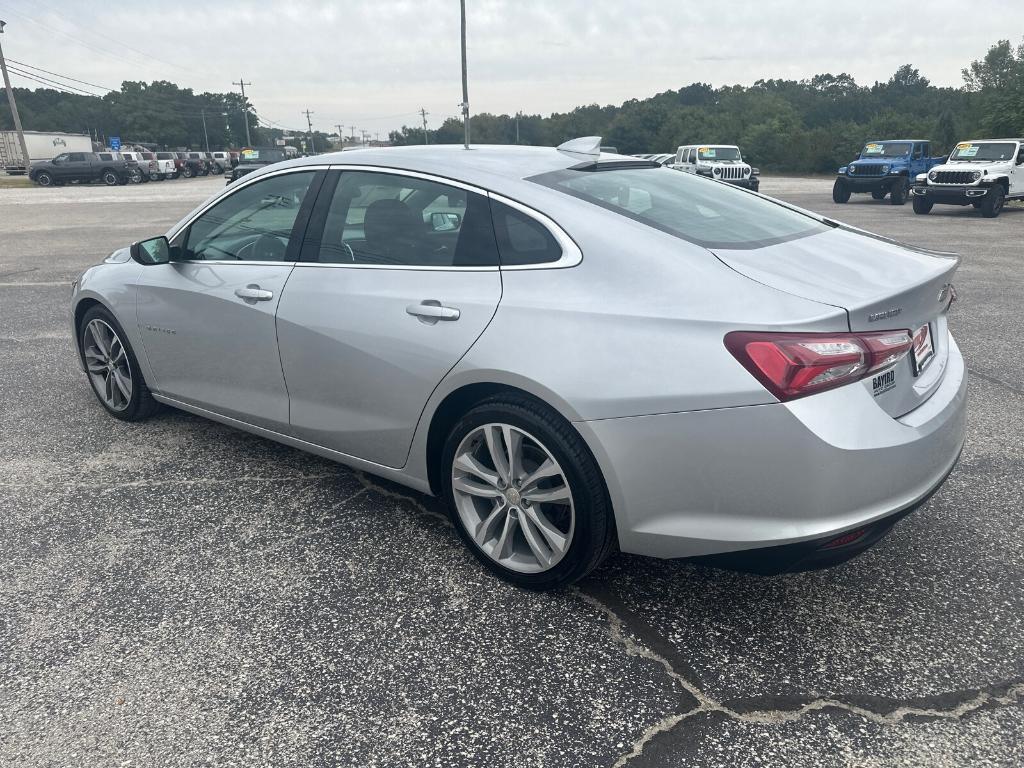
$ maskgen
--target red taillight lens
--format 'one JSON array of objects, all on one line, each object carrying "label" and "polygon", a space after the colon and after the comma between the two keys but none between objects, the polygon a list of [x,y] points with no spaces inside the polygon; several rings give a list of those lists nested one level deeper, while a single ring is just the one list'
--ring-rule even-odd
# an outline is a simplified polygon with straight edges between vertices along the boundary
[{"label": "red taillight lens", "polygon": [[895,364],[907,354],[913,344],[910,331],[896,330],[860,334],[778,333],[736,331],[726,335],[725,344],[734,357],[779,400],[790,400],[847,384]]}]

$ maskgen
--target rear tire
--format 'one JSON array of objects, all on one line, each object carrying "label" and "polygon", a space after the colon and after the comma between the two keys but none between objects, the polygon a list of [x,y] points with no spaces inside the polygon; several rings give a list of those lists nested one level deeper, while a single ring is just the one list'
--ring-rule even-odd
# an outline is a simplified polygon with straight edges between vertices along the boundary
[{"label": "rear tire", "polygon": [[884,190],[876,190],[871,192],[871,195],[874,200],[879,201],[883,200],[886,196],[887,192]]},{"label": "rear tire", "polygon": [[907,199],[907,193],[908,187],[906,178],[900,178],[893,181],[889,191],[890,204],[895,205],[904,205]]},{"label": "rear tire", "polygon": [[[613,512],[601,472],[578,432],[563,417],[545,405],[522,395],[499,395],[477,404],[457,422],[448,435],[442,455],[442,492],[456,531],[480,562],[499,577],[528,590],[546,590],[562,587],[581,579],[597,567],[614,548],[617,540]],[[518,455],[509,473],[500,468],[486,436],[494,436],[497,451],[507,468],[509,454]],[[521,481],[546,465],[549,472],[533,483]],[[502,547],[502,532],[508,530],[508,547]],[[537,496],[547,492],[551,497],[565,500],[542,500]],[[534,521],[537,515],[552,537]],[[510,483],[502,479],[503,473],[511,474]],[[480,456],[475,464],[465,456]],[[466,492],[467,482],[476,491]],[[452,486],[461,480],[458,492]],[[474,466],[481,471],[465,470]]]},{"label": "rear tire", "polygon": [[927,197],[923,196],[914,195],[912,205],[915,214],[924,215],[930,213],[934,204],[933,201],[928,200]]},{"label": "rear tire", "polygon": [[832,195],[833,201],[838,204],[844,204],[849,201],[851,194],[849,186],[845,180],[841,179],[837,179],[834,185]]},{"label": "rear tire", "polygon": [[1001,184],[996,184],[982,200],[980,209],[983,217],[988,218],[994,218],[998,216],[1002,209],[1005,201],[1005,191]]},{"label": "rear tire", "polygon": [[[122,327],[108,310],[96,304],[86,311],[78,327],[78,341],[81,358],[87,370],[87,375],[97,400],[111,416],[126,421],[139,421],[149,417],[159,409],[159,404],[153,398],[143,377],[135,354]],[[125,381],[127,381],[127,396],[125,392]]]},{"label": "rear tire", "polygon": [[193,169],[190,167],[185,167],[182,172],[182,176],[187,179],[193,177],[194,175]]}]

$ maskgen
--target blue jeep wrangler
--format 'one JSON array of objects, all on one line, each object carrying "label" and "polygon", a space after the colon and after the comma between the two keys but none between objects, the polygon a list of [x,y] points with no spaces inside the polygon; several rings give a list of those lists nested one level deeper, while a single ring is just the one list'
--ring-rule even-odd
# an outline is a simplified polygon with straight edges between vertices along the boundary
[{"label": "blue jeep wrangler", "polygon": [[907,200],[909,189],[918,174],[926,173],[934,166],[945,162],[945,157],[930,157],[930,142],[922,140],[907,140],[872,141],[866,144],[857,158],[848,165],[840,168],[833,189],[833,201],[838,204],[847,203],[852,193],[870,192],[874,200],[883,200],[888,193],[892,205],[903,205]]}]

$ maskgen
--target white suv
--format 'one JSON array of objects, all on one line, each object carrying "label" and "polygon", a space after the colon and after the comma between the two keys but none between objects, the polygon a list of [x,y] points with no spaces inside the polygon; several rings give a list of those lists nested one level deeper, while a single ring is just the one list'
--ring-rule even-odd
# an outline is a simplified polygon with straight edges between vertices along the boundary
[{"label": "white suv", "polygon": [[756,191],[759,187],[759,171],[744,162],[738,147],[734,145],[685,145],[679,147],[671,167],[684,172],[693,173]]},{"label": "white suv", "polygon": [[912,191],[914,212],[922,215],[930,212],[934,204],[971,205],[980,211],[984,217],[993,218],[999,215],[1006,200],[1024,199],[1024,139],[986,139],[961,142],[954,149],[945,164],[933,167],[927,174],[918,174]]}]

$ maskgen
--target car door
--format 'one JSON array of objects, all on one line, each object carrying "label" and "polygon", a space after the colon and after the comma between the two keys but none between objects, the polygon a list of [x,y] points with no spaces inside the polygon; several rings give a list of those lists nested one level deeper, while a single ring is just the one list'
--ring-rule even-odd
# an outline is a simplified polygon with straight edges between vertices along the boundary
[{"label": "car door", "polygon": [[75,152],[69,154],[69,158],[64,170],[64,178],[67,180],[87,180],[91,179],[93,155],[87,153]]},{"label": "car door", "polygon": [[155,377],[155,386],[161,395],[280,432],[288,429],[288,396],[278,354],[275,315],[286,283],[300,249],[302,233],[325,169],[306,168],[288,170],[255,179],[215,201],[172,238],[172,262],[142,270],[138,286],[138,319],[146,353]]},{"label": "car door", "polygon": [[1024,194],[1024,142],[1018,145],[1018,150],[1011,168],[1009,177],[1010,181],[1010,195],[1020,195]]},{"label": "car door", "polygon": [[292,435],[352,456],[392,467],[404,466],[419,417],[432,391],[483,332],[496,310],[502,292],[496,245],[487,196],[473,188],[416,174],[350,168],[333,172],[319,196],[301,258],[289,280],[278,311],[277,328],[282,364],[290,395]]}]

